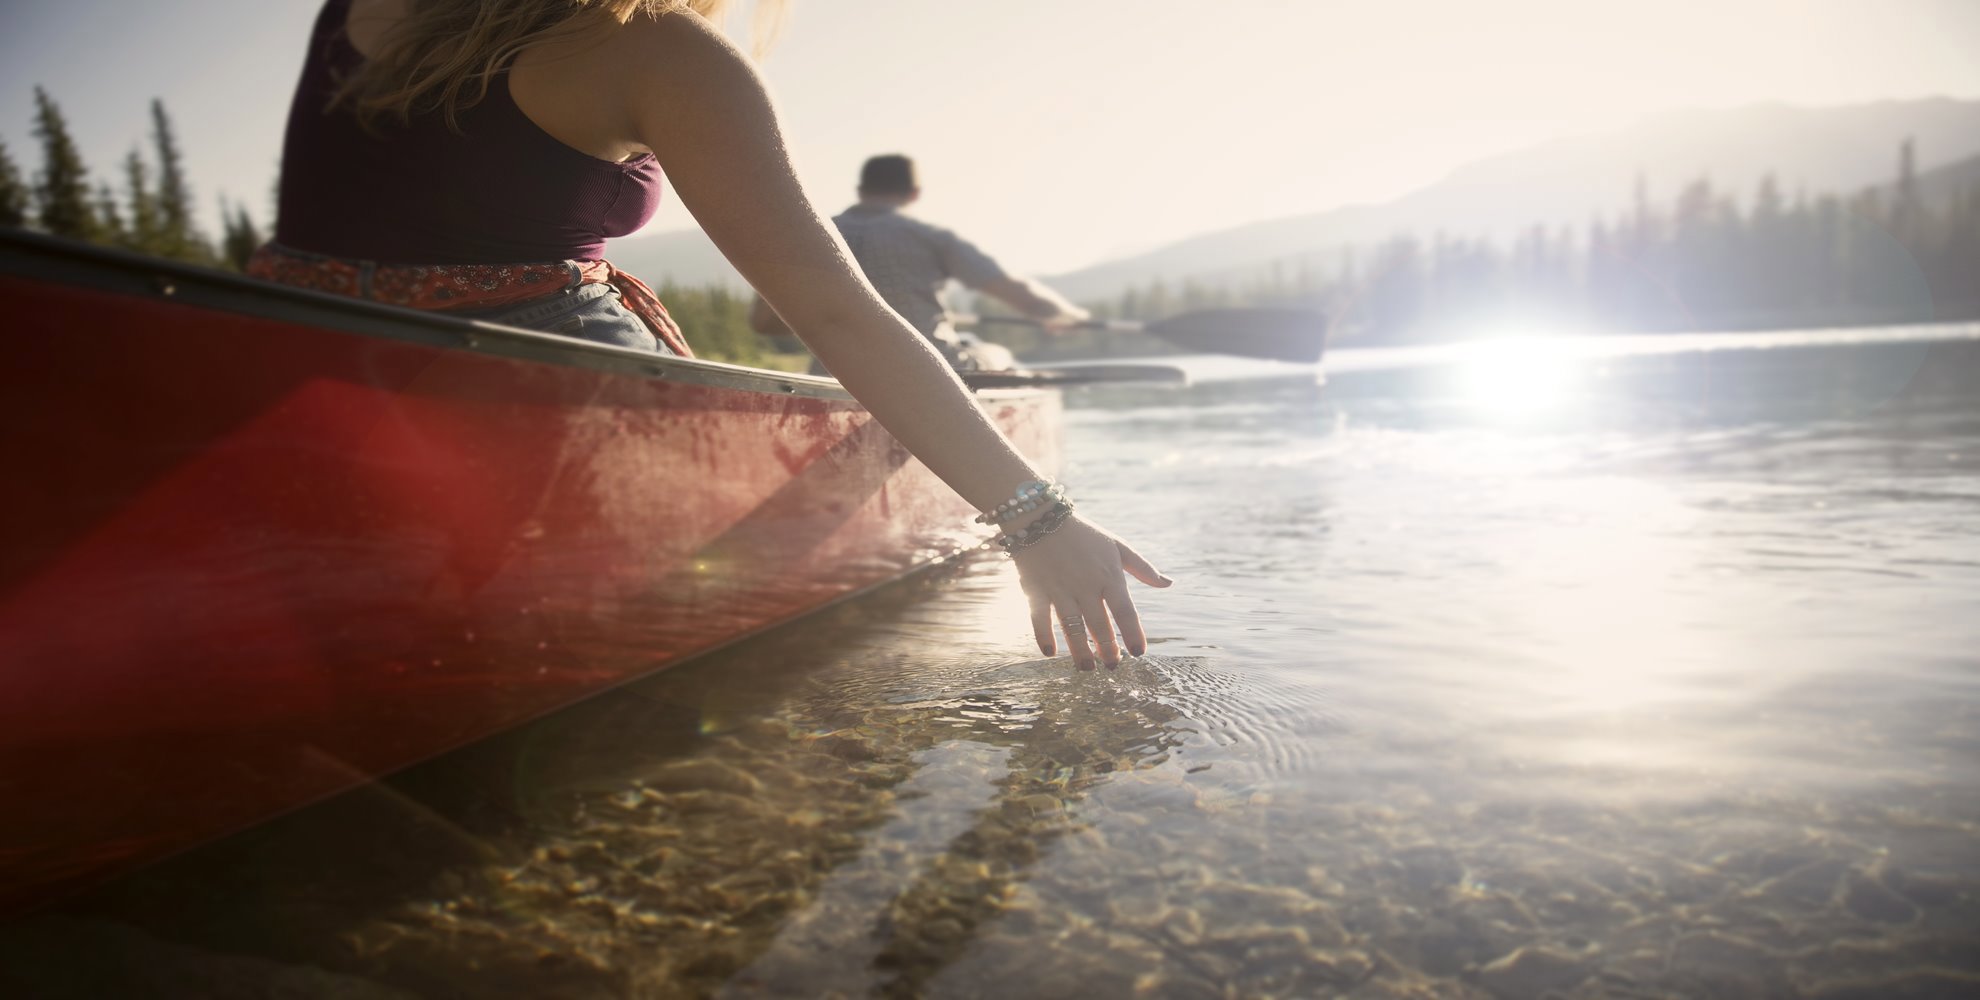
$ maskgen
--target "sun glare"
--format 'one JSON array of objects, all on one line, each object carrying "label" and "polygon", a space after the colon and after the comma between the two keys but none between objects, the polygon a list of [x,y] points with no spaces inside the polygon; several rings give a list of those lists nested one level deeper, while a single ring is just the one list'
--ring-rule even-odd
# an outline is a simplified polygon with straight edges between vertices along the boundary
[{"label": "sun glare", "polygon": [[1524,418],[1557,411],[1573,398],[1578,372],[1568,347],[1569,338],[1542,334],[1495,335],[1467,343],[1459,351],[1453,370],[1454,389],[1467,404],[1486,413],[1509,418]]}]

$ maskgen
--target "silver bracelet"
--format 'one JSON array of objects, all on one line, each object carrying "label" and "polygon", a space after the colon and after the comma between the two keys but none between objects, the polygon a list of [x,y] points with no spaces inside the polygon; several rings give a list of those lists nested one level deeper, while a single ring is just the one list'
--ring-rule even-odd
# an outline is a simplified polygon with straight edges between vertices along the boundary
[{"label": "silver bracelet", "polygon": [[1014,492],[1013,498],[978,514],[974,520],[982,524],[1005,524],[1048,504],[1057,503],[1070,503],[1063,485],[1051,480],[1032,480],[1019,485]]},{"label": "silver bracelet", "polygon": [[993,540],[1008,554],[1014,555],[1017,551],[1035,544],[1056,531],[1069,520],[1073,512],[1073,505],[1067,501],[1061,501],[1032,523],[1014,533],[1002,533]]}]

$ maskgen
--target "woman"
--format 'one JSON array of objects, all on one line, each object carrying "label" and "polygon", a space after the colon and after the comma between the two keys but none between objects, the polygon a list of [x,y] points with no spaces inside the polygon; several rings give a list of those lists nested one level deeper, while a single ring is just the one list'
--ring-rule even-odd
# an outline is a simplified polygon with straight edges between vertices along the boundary
[{"label": "woman", "polygon": [[936,350],[887,306],[862,276],[835,229],[803,196],[766,89],[751,63],[709,21],[721,0],[328,0],[318,22],[286,138],[277,244],[259,254],[252,271],[265,277],[418,307],[441,308],[611,343],[686,354],[686,345],[644,286],[600,260],[604,239],[638,229],[657,204],[661,168],[714,243],[856,399],[920,460],[983,513],[1017,561],[1041,653],[1055,654],[1054,613],[1079,668],[1118,664],[1121,646],[1139,656],[1147,644],[1123,572],[1159,588],[1171,583],[1124,543],[1083,519],[990,422]]}]

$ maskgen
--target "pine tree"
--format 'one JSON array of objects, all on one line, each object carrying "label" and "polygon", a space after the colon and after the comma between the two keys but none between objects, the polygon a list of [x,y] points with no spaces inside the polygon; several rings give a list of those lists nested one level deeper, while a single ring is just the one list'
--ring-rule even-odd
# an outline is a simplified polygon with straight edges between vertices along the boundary
[{"label": "pine tree", "polygon": [[164,256],[205,263],[215,259],[212,250],[194,224],[192,218],[192,195],[184,172],[183,161],[170,120],[161,100],[152,101],[153,137],[158,166],[157,209],[161,234],[158,248],[154,252]]},{"label": "pine tree", "polygon": [[245,270],[249,259],[264,239],[244,206],[234,206],[231,211],[223,199],[222,214],[225,225],[222,249],[223,260],[237,270]]},{"label": "pine tree", "polygon": [[1770,172],[1762,176],[1756,189],[1749,218],[1737,256],[1742,270],[1738,292],[1739,299],[1750,318],[1770,318],[1782,316],[1789,299],[1785,269],[1789,257],[1793,251],[1788,241],[1784,199],[1775,175]]},{"label": "pine tree", "polygon": [[145,253],[159,254],[163,252],[163,226],[157,199],[150,182],[149,168],[137,149],[132,149],[125,160],[126,189],[130,218],[129,225],[130,241],[133,247]]},{"label": "pine tree", "polygon": [[125,228],[118,205],[117,195],[108,183],[100,183],[97,189],[94,207],[98,225],[97,240],[120,246],[132,247],[131,235]]},{"label": "pine tree", "polygon": [[1970,276],[1980,272],[1980,183],[1968,183],[1947,205],[1941,230],[1944,234],[1933,269],[1940,277],[1935,287],[1940,290],[1948,315],[1962,314],[1968,317],[1980,316],[1980,289]]},{"label": "pine tree", "polygon": [[28,220],[29,192],[17,168],[7,151],[4,143],[0,141],[0,226],[24,226]]},{"label": "pine tree", "polygon": [[1633,253],[1639,253],[1647,250],[1656,237],[1657,218],[1650,200],[1649,183],[1645,174],[1640,171],[1635,176],[1632,193],[1632,207],[1629,240],[1632,245],[1629,249]]},{"label": "pine tree", "polygon": [[98,227],[91,204],[86,168],[59,109],[42,87],[36,87],[37,116],[34,132],[43,145],[43,167],[35,185],[36,219],[41,228],[57,236],[87,240],[97,237]]},{"label": "pine tree", "polygon": [[1891,227],[1898,239],[1908,244],[1914,242],[1920,235],[1923,211],[1917,188],[1914,141],[1907,137],[1900,146],[1899,171],[1891,211]]}]

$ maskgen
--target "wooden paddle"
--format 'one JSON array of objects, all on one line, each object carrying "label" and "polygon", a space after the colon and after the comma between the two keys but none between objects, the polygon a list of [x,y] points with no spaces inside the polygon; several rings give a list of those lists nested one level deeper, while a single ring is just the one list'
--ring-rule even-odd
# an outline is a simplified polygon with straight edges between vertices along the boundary
[{"label": "wooden paddle", "polygon": [[[1191,312],[1152,322],[1132,320],[1092,320],[1071,325],[1068,329],[1082,329],[1144,332],[1192,350],[1301,363],[1317,363],[1324,353],[1327,324],[1320,312],[1289,308],[1225,308]],[[1010,325],[1043,328],[1042,322],[1024,317],[986,316],[961,316],[952,318],[959,325]]]},{"label": "wooden paddle", "polygon": [[1082,364],[1058,367],[958,373],[971,389],[1033,387],[1053,387],[1080,384],[1111,383],[1154,383],[1179,385],[1188,383],[1187,372],[1173,366],[1146,364]]}]

